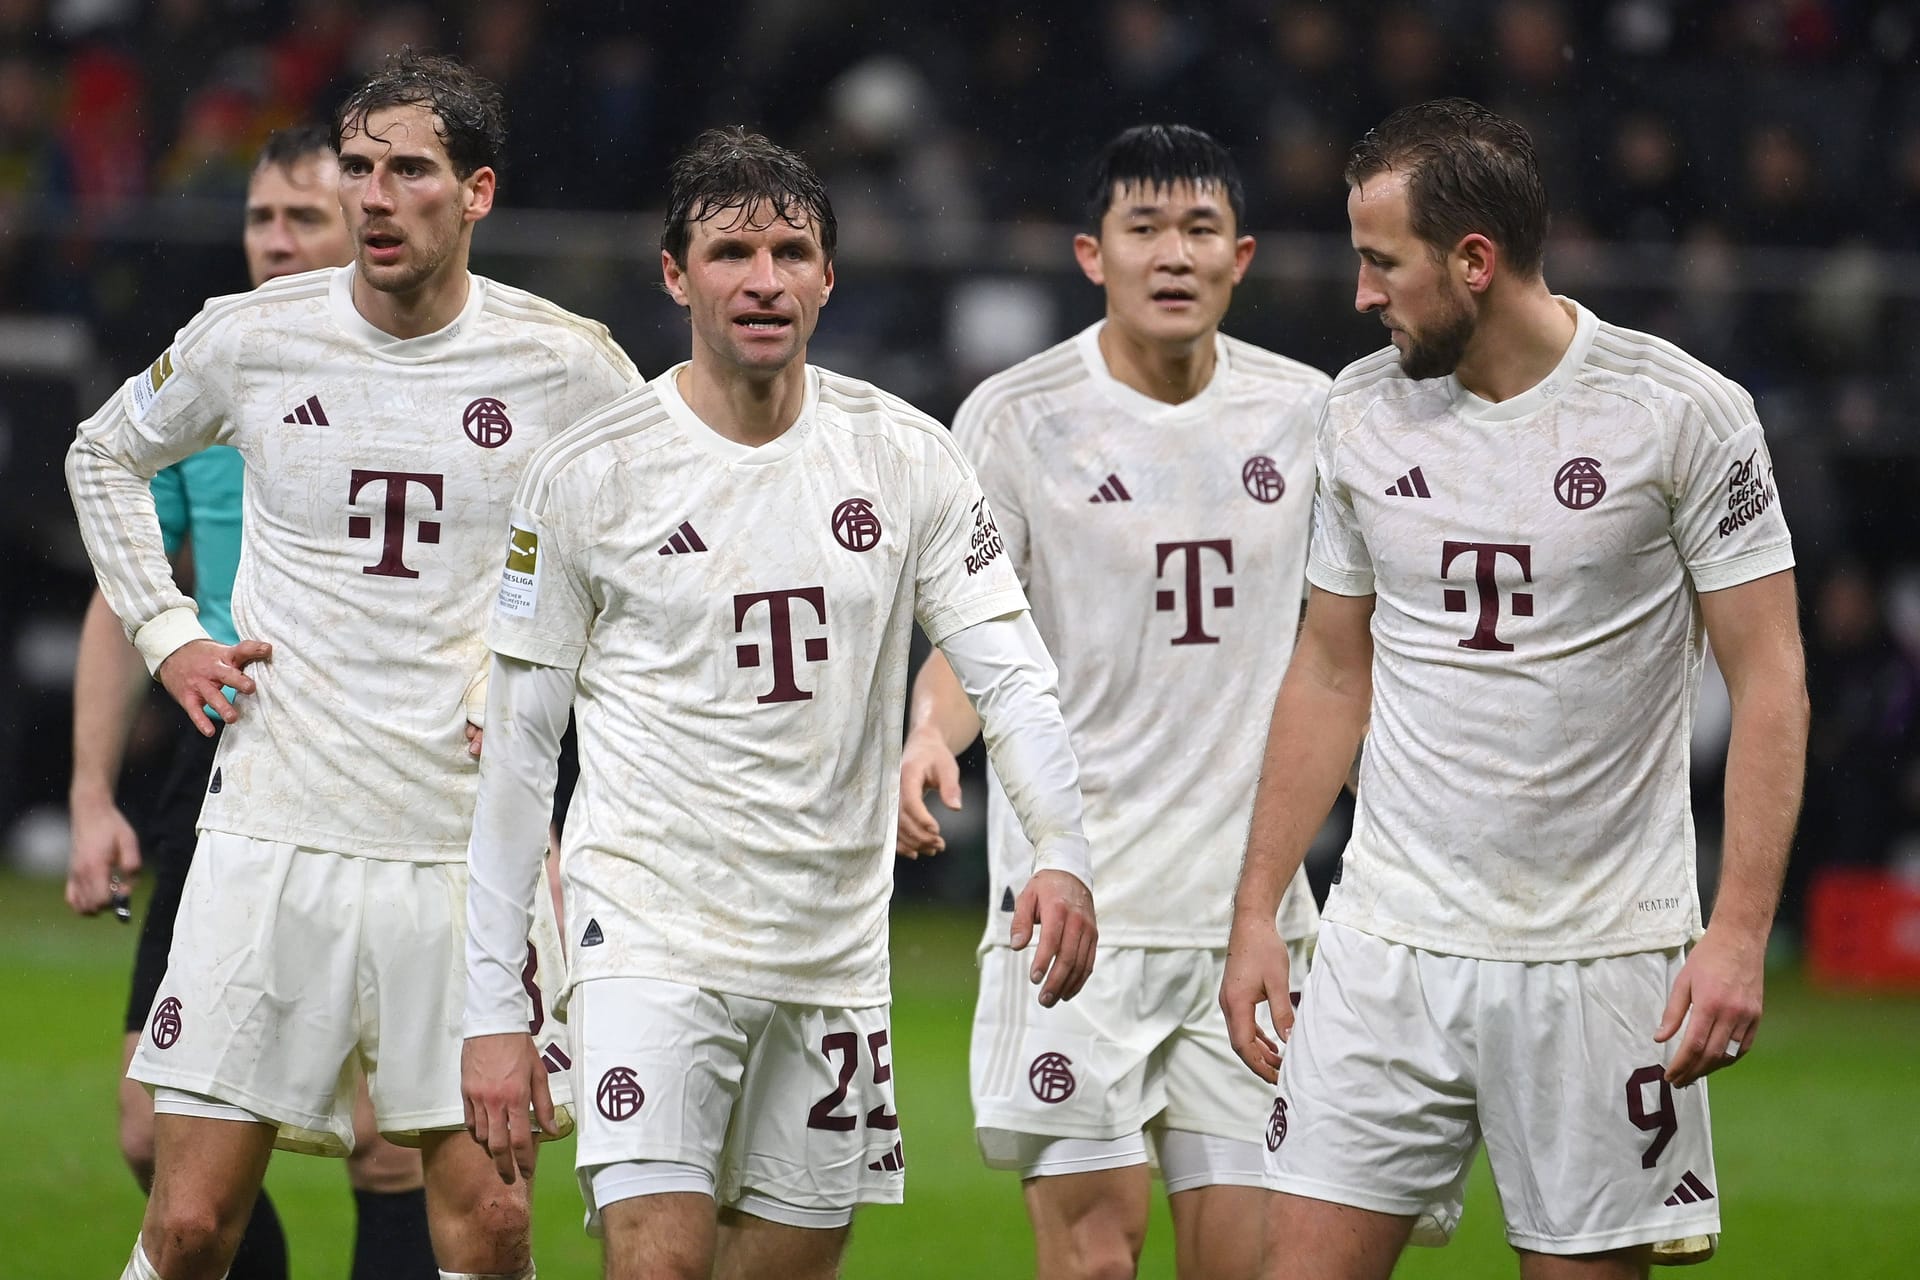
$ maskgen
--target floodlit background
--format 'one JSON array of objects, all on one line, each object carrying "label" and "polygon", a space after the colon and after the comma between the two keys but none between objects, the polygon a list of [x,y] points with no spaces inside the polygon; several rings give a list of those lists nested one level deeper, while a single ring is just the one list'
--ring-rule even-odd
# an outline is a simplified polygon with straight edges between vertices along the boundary
[{"label": "floodlit background", "polygon": [[[1101,301],[1069,256],[1085,159],[1120,127],[1158,118],[1206,127],[1239,156],[1260,250],[1226,328],[1332,372],[1381,344],[1375,321],[1354,315],[1340,171],[1346,145],[1398,104],[1460,92],[1515,115],[1534,131],[1557,212],[1547,278],[1612,320],[1667,336],[1755,393],[1796,540],[1815,715],[1806,812],[1776,943],[1768,1022],[1757,1057],[1714,1082],[1727,1236],[1714,1275],[1867,1277],[1920,1275],[1920,1000],[1920,879],[1920,518],[1920,11],[1892,0],[1443,0],[1423,4],[997,0],[918,6],[871,1],[355,3],[343,0],[0,0],[0,534],[9,550],[0,602],[0,927],[0,1095],[9,1098],[15,1156],[0,1169],[0,1229],[13,1275],[114,1275],[138,1226],[139,1198],[113,1147],[113,1083],[132,930],[69,916],[60,901],[72,656],[90,580],[58,469],[74,423],[160,350],[206,296],[245,288],[238,207],[256,146],[268,129],[327,111],[343,85],[401,44],[462,55],[506,89],[511,137],[500,208],[477,233],[475,268],[604,321],[648,374],[685,355],[685,329],[657,286],[659,209],[669,157],[704,126],[743,122],[807,153],[826,177],[841,220],[839,284],[811,353],[816,362],[875,381],[944,418],[977,380],[1097,319]],[[964,1056],[982,868],[977,785],[949,855],[903,869],[896,939],[898,1071],[911,1176],[907,1206],[862,1217],[848,1275],[1011,1276],[1030,1269],[1017,1185],[979,1169],[967,1127]],[[350,1206],[337,1168],[282,1156],[272,1176],[301,1276],[344,1275]],[[1510,1274],[1491,1187],[1481,1178],[1456,1245],[1403,1264],[1413,1276]],[[545,1174],[539,1257],[544,1277],[596,1275],[561,1152]],[[1695,753],[1705,882],[1712,883],[1720,752],[1710,695]],[[136,810],[176,713],[156,706],[135,745],[125,800]],[[1164,1217],[1158,1220],[1143,1274],[1172,1274]],[[1323,886],[1342,833],[1336,814],[1313,864]]]}]

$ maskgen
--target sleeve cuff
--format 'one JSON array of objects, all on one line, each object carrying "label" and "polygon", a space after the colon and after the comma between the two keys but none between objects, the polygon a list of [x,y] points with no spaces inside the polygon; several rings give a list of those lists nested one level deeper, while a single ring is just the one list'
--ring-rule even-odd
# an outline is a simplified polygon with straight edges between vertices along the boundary
[{"label": "sleeve cuff", "polygon": [[1064,871],[1078,879],[1091,891],[1093,887],[1093,878],[1090,847],[1083,835],[1059,835],[1045,841],[1036,852],[1034,863],[1035,872],[1046,870]]},{"label": "sleeve cuff", "polygon": [[182,606],[166,610],[139,628],[132,638],[145,663],[150,674],[156,674],[159,667],[171,654],[184,645],[193,641],[211,638],[199,621],[196,609]]}]

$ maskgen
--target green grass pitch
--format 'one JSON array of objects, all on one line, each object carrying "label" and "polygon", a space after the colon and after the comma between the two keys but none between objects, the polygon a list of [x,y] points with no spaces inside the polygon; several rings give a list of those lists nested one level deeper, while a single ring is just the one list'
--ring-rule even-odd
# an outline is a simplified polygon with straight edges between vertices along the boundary
[{"label": "green grass pitch", "polygon": [[[1909,1278],[1920,1274],[1920,999],[1829,995],[1776,975],[1758,1052],[1751,1061],[1715,1079],[1713,1101],[1725,1233],[1719,1258],[1695,1274],[1741,1278]],[[57,883],[0,875],[0,1098],[5,1098],[10,1156],[0,1167],[0,1242],[6,1275],[33,1280],[117,1276],[137,1229],[142,1202],[114,1147],[113,1097],[122,1004],[134,930],[68,914]],[[974,916],[914,909],[897,914],[894,937],[896,1074],[909,1169],[907,1205],[865,1212],[856,1222],[845,1274],[854,1280],[1030,1276],[1030,1248],[1016,1182],[981,1168],[969,1132],[965,1059],[973,981]],[[281,1155],[268,1177],[293,1249],[293,1274],[301,1280],[347,1276],[352,1205],[335,1162]],[[585,1280],[599,1275],[597,1248],[582,1235],[569,1144],[548,1148],[538,1191],[536,1254],[543,1280]],[[1470,1187],[1465,1222],[1450,1248],[1410,1253],[1397,1274],[1415,1279],[1515,1275],[1484,1164]],[[1151,1225],[1142,1276],[1172,1276],[1171,1243],[1164,1209]]]}]

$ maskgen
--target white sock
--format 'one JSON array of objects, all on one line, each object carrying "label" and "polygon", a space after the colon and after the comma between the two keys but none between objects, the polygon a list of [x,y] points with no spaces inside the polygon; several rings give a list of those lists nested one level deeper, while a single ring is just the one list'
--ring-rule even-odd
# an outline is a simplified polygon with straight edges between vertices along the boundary
[{"label": "white sock", "polygon": [[[485,1273],[457,1273],[439,1270],[440,1280],[537,1280],[534,1265],[530,1262],[523,1271],[511,1274]],[[147,1280],[143,1275],[136,1280]],[[152,1280],[160,1280],[157,1276]]]},{"label": "white sock", "polygon": [[121,1280],[163,1280],[145,1253],[141,1240],[137,1237],[135,1245],[127,1265],[122,1274]]}]

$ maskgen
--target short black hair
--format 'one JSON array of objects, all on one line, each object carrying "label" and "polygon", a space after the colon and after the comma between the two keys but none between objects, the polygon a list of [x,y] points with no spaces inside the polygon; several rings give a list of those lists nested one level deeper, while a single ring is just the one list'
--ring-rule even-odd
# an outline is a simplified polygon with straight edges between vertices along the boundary
[{"label": "short black hair", "polygon": [[1181,124],[1143,124],[1127,129],[1109,141],[1094,160],[1086,187],[1085,218],[1090,231],[1097,236],[1116,190],[1134,185],[1150,190],[1164,190],[1180,182],[1219,187],[1232,210],[1236,231],[1245,226],[1245,192],[1238,168],[1229,152],[1207,132]]},{"label": "short black hair", "polygon": [[361,129],[370,113],[392,107],[416,105],[428,108],[437,119],[436,130],[457,176],[464,179],[482,167],[499,168],[506,143],[503,97],[496,86],[455,59],[405,49],[389,56],[381,68],[350,92],[335,111],[331,132],[332,146],[338,152],[347,129]]},{"label": "short black hair", "polygon": [[271,166],[290,170],[294,165],[310,156],[321,155],[331,157],[336,151],[329,126],[314,121],[281,128],[270,133],[259,151],[254,168],[255,174]]},{"label": "short black hair", "polygon": [[1550,216],[1547,194],[1530,136],[1521,125],[1471,100],[1456,97],[1429,101],[1397,110],[1353,146],[1344,174],[1349,188],[1387,171],[1405,174],[1411,230],[1435,254],[1445,254],[1467,234],[1483,234],[1501,249],[1509,266],[1524,278],[1540,273]]},{"label": "short black hair", "polygon": [[[837,223],[823,182],[803,157],[739,126],[706,130],[673,164],[661,247],[683,266],[693,223],[718,214],[737,211],[743,219],[764,202],[777,218],[796,228],[809,221],[816,230],[826,261],[832,262],[837,240]],[[748,228],[761,230],[769,223]]]}]

